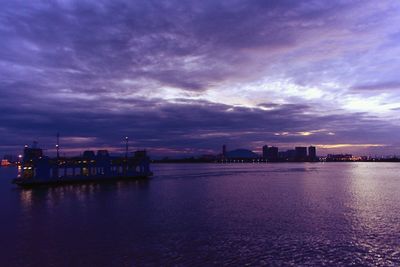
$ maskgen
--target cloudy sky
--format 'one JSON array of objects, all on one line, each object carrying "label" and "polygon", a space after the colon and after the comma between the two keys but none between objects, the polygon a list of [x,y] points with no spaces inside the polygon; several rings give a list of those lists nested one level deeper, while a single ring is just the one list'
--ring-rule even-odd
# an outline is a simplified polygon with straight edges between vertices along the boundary
[{"label": "cloudy sky", "polygon": [[50,1],[0,0],[0,154],[19,152],[24,144],[36,140],[52,154],[57,131],[61,133],[61,145],[67,154],[75,154],[82,149],[108,148],[115,151],[121,149],[123,137],[129,135],[132,147],[148,149],[154,155],[179,155],[216,153],[225,142],[230,149],[247,147],[258,152],[263,144],[279,146],[282,150],[297,145],[317,145],[319,153],[348,152],[356,154],[400,154],[400,2],[396,0],[324,1],[254,0],[226,0],[180,1],[145,0],[109,1],[68,0]]}]

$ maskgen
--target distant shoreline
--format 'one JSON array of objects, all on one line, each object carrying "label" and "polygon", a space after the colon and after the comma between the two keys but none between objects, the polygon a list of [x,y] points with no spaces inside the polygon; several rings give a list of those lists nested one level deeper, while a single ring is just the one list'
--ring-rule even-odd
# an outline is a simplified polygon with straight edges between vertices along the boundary
[{"label": "distant shoreline", "polygon": [[258,161],[252,162],[254,161],[232,162],[224,162],[202,161],[178,161],[180,160],[172,161],[159,161],[155,160],[150,163],[155,164],[222,164],[220,165],[227,164],[272,164],[293,163],[313,163],[311,164],[319,163],[361,163],[359,162],[366,163],[400,163],[400,160],[396,161],[390,160],[385,160],[365,161],[316,161],[312,162],[308,161],[300,162],[302,161],[282,161],[270,162]]}]

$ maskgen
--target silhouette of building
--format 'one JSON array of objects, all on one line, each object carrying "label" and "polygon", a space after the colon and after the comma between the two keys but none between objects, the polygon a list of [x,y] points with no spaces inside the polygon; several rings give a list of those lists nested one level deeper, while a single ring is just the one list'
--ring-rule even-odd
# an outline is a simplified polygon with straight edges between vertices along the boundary
[{"label": "silhouette of building", "polygon": [[291,149],[293,150],[290,150],[279,152],[279,159],[283,161],[294,161],[295,159],[296,154],[295,150]]},{"label": "silhouette of building", "polygon": [[24,150],[23,160],[26,162],[36,159],[40,158],[43,156],[43,152],[42,149],[36,147],[36,143],[34,146],[35,147],[29,148],[28,145],[25,145]]},{"label": "silhouette of building", "polygon": [[268,149],[269,149],[268,145],[264,145],[262,148],[263,158],[266,159],[268,158]]},{"label": "silhouette of building", "polygon": [[298,161],[305,161],[307,158],[307,147],[295,147],[295,159]]},{"label": "silhouette of building", "polygon": [[278,147],[275,147],[271,146],[273,147],[268,147],[267,154],[267,158],[265,158],[269,161],[277,161],[278,159],[278,155],[279,151]]},{"label": "silhouette of building", "polygon": [[98,150],[96,157],[94,151],[85,151],[81,157],[65,158],[67,157],[52,159],[43,155],[42,149],[36,147],[35,144],[31,149],[26,145],[24,151],[24,160],[21,167],[21,175],[12,182],[22,186],[30,186],[42,184],[55,184],[68,183],[87,182],[126,179],[137,179],[145,178],[152,175],[149,168],[150,160],[145,151],[136,151],[134,157],[131,156],[127,158],[117,157],[111,157],[107,150]]},{"label": "silhouette of building", "polygon": [[226,145],[224,144],[222,147],[222,156],[225,157],[226,157],[227,149]]},{"label": "silhouette of building", "polygon": [[309,146],[308,149],[308,156],[310,161],[315,161],[317,158],[316,151],[316,147],[314,146]]},{"label": "silhouette of building", "polygon": [[94,151],[88,150],[87,150],[83,152],[83,158],[88,159],[93,159],[95,158],[95,154]]}]

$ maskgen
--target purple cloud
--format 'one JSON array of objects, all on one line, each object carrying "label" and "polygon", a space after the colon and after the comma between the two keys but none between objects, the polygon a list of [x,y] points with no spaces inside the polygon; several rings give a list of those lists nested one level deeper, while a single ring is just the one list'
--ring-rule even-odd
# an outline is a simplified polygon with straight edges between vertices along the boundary
[{"label": "purple cloud", "polygon": [[263,142],[281,144],[386,144],[385,151],[397,153],[395,132],[399,130],[395,118],[399,97],[396,77],[400,63],[394,53],[398,52],[398,30],[393,25],[400,20],[398,3],[394,1],[377,2],[373,1],[310,1],[306,3],[294,1],[145,1],[2,1],[0,15],[0,111],[3,115],[0,119],[0,152],[14,152],[23,144],[37,138],[43,143],[51,143],[55,132],[60,131],[72,150],[85,146],[76,140],[87,140],[88,145],[114,147],[122,136],[129,135],[136,145],[158,151],[190,152],[215,151],[223,143],[257,149]]}]

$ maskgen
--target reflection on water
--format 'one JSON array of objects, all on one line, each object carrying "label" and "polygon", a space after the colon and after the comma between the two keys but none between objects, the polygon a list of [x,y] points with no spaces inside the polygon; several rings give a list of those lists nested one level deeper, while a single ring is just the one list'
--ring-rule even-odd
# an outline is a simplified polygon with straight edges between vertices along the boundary
[{"label": "reflection on water", "polygon": [[400,206],[400,180],[398,176],[400,165],[391,163],[332,163],[328,164],[310,163],[301,164],[166,164],[153,166],[156,176],[148,181],[139,181],[26,189],[18,189],[8,183],[16,171],[0,169],[0,202],[2,214],[0,233],[4,257],[0,261],[8,266],[139,266],[177,265],[184,266],[257,265],[280,266],[285,265],[318,266],[328,265],[385,266],[400,266]]},{"label": "reflection on water", "polygon": [[32,190],[22,190],[20,194],[22,206],[25,208],[30,208],[32,204]]},{"label": "reflection on water", "polygon": [[[349,169],[350,178],[349,185],[350,196],[347,205],[352,208],[345,215],[351,220],[352,232],[352,237],[354,241],[354,245],[362,252],[367,252],[369,258],[376,265],[387,266],[391,262],[395,263],[399,261],[400,257],[400,243],[397,235],[392,235],[400,229],[394,222],[398,219],[398,213],[399,209],[394,200],[398,198],[398,179],[396,173],[398,170],[397,164],[386,164],[386,171],[382,172],[382,169],[375,165],[356,165]],[[359,257],[366,257],[361,253],[357,253]],[[390,172],[394,175],[385,175]],[[362,176],[363,179],[357,178]]]},{"label": "reflection on water", "polygon": [[149,183],[148,179],[138,181],[125,181],[111,182],[99,184],[100,183],[82,184],[76,184],[57,186],[45,186],[22,188],[17,189],[19,193],[21,206],[28,210],[32,207],[33,200],[36,205],[44,205],[50,210],[57,207],[58,205],[62,205],[69,201],[73,201],[78,206],[85,206],[91,201],[96,201],[96,197],[107,192],[115,195],[115,199],[123,198],[124,191],[136,189],[145,190]]}]

